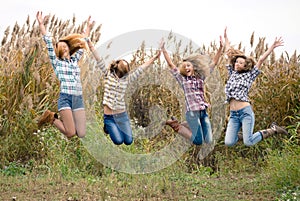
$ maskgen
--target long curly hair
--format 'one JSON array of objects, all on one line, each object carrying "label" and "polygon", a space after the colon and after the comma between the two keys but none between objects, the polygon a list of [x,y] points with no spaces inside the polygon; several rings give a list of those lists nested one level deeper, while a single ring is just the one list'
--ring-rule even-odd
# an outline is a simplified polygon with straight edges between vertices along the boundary
[{"label": "long curly hair", "polygon": [[61,58],[62,54],[57,45],[60,42],[64,42],[68,45],[69,49],[70,56],[80,49],[87,49],[87,45],[85,41],[84,40],[84,36],[81,34],[69,34],[69,35],[64,37],[60,39],[59,40],[57,44],[56,42],[55,54],[56,52],[57,57]]},{"label": "long curly hair", "polygon": [[[197,53],[193,54],[192,54],[184,58],[183,57],[183,62],[189,62],[193,65],[195,76],[200,77],[205,77],[209,76],[210,72],[210,66],[212,65],[212,61],[209,55],[205,55]],[[186,72],[182,65],[181,65],[179,69],[180,73],[185,76],[186,76]]]},{"label": "long curly hair", "polygon": [[245,59],[245,70],[242,71],[244,72],[248,72],[246,71],[252,70],[256,63],[254,59],[251,57],[247,57],[242,51],[235,49],[231,48],[229,49],[228,49],[226,53],[228,57],[229,61],[230,65],[231,63],[232,68],[234,68],[235,63],[238,58],[242,58]]}]

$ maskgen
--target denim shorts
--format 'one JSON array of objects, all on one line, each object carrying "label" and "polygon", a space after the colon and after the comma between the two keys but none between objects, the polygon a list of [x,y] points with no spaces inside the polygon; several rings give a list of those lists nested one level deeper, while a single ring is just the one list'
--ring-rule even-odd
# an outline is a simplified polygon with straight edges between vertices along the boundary
[{"label": "denim shorts", "polygon": [[72,95],[64,93],[60,93],[58,101],[58,111],[60,111],[66,109],[71,109],[73,111],[80,110],[84,110],[84,105],[82,95]]}]

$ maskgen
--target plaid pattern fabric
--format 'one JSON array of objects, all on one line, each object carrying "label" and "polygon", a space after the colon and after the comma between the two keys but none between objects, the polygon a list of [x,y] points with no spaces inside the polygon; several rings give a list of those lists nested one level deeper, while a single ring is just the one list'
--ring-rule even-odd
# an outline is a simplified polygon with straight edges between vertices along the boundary
[{"label": "plaid pattern fabric", "polygon": [[83,54],[83,50],[81,49],[71,56],[69,60],[67,59],[60,59],[56,56],[51,38],[49,35],[44,35],[43,38],[46,43],[47,48],[51,64],[52,64],[55,73],[60,82],[60,92],[73,95],[82,95],[82,87],[80,77],[80,67],[78,66],[78,62]]},{"label": "plaid pattern fabric", "polygon": [[128,84],[133,81],[137,79],[142,72],[143,72],[144,68],[140,67],[137,68],[132,72],[126,75],[121,78],[119,78],[113,73],[108,70],[105,66],[103,59],[100,60],[102,61],[97,62],[96,67],[98,67],[102,72],[105,77],[104,78],[104,90],[103,105],[107,105],[110,109],[115,110],[125,110],[126,108],[125,99],[125,95]]},{"label": "plaid pattern fabric", "polygon": [[184,90],[185,98],[186,105],[187,111],[193,111],[202,110],[206,109],[209,105],[205,100],[204,93],[204,79],[194,76],[182,76],[179,72],[178,68],[175,68],[171,70],[171,71],[173,75]]},{"label": "plaid pattern fabric", "polygon": [[247,72],[241,73],[234,71],[231,65],[226,65],[229,74],[229,78],[226,84],[225,89],[226,98],[226,102],[229,102],[231,98],[232,99],[233,99],[246,102],[250,102],[248,96],[248,94],[252,84],[261,71],[255,66],[252,70]]}]

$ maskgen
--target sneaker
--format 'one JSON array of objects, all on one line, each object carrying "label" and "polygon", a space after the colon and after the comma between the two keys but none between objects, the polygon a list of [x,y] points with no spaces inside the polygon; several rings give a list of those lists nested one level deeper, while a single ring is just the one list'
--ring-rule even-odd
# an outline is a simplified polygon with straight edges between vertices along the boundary
[{"label": "sneaker", "polygon": [[273,122],[270,127],[274,130],[276,134],[283,134],[288,135],[288,133],[286,129],[282,127],[278,126],[279,125],[275,122]]},{"label": "sneaker", "polygon": [[51,110],[46,110],[40,118],[39,117],[38,123],[38,127],[40,127],[45,124],[47,123],[51,123],[52,124],[55,118],[55,113],[50,111]]}]

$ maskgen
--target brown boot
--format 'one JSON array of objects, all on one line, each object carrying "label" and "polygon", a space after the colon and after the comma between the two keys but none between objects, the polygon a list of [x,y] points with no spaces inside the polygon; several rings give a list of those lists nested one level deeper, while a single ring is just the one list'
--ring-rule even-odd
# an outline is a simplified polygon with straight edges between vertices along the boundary
[{"label": "brown boot", "polygon": [[38,123],[38,127],[40,127],[45,124],[47,123],[51,123],[52,124],[54,122],[56,114],[55,113],[50,111],[51,110],[46,110],[40,118],[39,117]]},{"label": "brown boot", "polygon": [[165,124],[171,126],[169,127],[173,127],[171,128],[176,132],[178,132],[179,128],[179,123],[175,118],[173,121],[173,117],[172,119],[166,121]]},{"label": "brown boot", "polygon": [[271,128],[263,130],[260,131],[262,135],[263,139],[267,138],[275,134],[288,134],[288,132],[283,128],[279,126],[274,122],[271,124]]},{"label": "brown boot", "polygon": [[240,131],[238,134],[238,140],[242,140],[241,141],[243,140],[243,135]]}]

